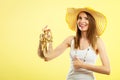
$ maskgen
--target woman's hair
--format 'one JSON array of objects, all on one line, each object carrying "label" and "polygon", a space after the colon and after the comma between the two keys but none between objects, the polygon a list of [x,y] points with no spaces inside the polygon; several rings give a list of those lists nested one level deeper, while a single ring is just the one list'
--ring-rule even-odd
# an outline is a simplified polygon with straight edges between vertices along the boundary
[{"label": "woman's hair", "polygon": [[[97,40],[96,35],[97,37],[96,24],[94,17],[89,13],[84,11],[81,11],[83,12],[87,15],[89,23],[89,26],[87,32],[87,38],[94,49],[95,49],[95,45]],[[80,48],[79,43],[80,45],[81,32],[78,27],[77,25],[77,29],[76,36],[74,39],[75,43],[75,49]],[[79,15],[81,12],[80,12],[77,17],[78,20]]]}]

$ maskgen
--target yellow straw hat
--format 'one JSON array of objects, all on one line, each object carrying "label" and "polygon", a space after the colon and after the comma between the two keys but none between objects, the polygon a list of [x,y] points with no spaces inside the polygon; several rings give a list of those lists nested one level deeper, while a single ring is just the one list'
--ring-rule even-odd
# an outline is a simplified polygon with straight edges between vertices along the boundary
[{"label": "yellow straw hat", "polygon": [[101,13],[90,8],[86,8],[88,7],[84,8],[69,8],[67,9],[66,18],[66,22],[67,22],[70,29],[74,31],[75,31],[76,28],[77,16],[81,11],[85,11],[91,14],[94,18],[96,22],[97,32],[97,36],[100,36],[104,31],[106,29],[107,23],[106,17]]}]

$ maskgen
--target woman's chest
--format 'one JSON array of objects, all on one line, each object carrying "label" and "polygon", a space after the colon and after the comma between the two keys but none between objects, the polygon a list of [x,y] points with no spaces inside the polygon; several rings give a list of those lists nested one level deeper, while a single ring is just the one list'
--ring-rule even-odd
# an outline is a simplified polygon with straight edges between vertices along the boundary
[{"label": "woman's chest", "polygon": [[90,47],[84,50],[78,50],[72,49],[70,53],[71,58],[74,59],[75,56],[79,58],[81,60],[85,62],[91,63],[95,63],[97,55],[96,54],[94,50],[93,51]]}]

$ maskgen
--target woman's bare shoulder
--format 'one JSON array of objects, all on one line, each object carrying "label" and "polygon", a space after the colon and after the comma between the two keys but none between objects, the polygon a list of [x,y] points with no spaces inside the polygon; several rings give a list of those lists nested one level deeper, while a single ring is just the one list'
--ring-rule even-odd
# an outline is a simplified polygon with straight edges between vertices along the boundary
[{"label": "woman's bare shoulder", "polygon": [[105,47],[104,41],[99,37],[97,39],[97,49],[101,49]]},{"label": "woman's bare shoulder", "polygon": [[75,36],[71,35],[72,36],[68,36],[65,40],[65,44],[66,42],[69,46],[70,45],[72,40],[73,40]]},{"label": "woman's bare shoulder", "polygon": [[76,36],[72,35],[70,36],[69,36],[65,39],[71,40]]},{"label": "woman's bare shoulder", "polygon": [[99,37],[97,37],[97,45],[103,44],[103,40]]}]

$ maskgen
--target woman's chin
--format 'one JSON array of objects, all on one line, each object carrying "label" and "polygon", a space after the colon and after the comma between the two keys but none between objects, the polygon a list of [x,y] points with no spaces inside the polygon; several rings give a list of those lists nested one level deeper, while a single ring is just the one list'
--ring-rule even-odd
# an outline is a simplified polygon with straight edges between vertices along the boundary
[{"label": "woman's chin", "polygon": [[88,30],[86,29],[85,29],[82,28],[79,30],[84,32]]}]

